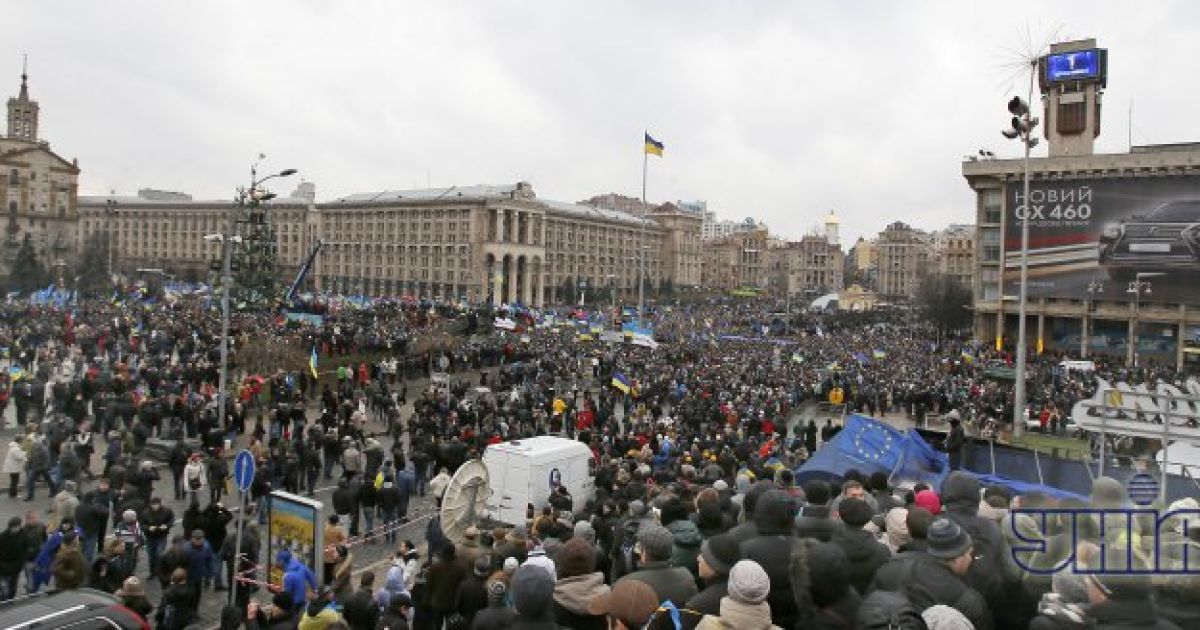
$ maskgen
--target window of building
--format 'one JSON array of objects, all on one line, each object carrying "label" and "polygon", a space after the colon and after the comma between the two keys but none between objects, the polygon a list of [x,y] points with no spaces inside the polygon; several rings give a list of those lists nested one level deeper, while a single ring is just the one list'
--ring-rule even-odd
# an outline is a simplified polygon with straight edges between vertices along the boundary
[{"label": "window of building", "polygon": [[990,223],[997,224],[1001,222],[1002,202],[1002,192],[998,189],[987,189],[980,192],[982,198],[984,214],[984,223]]}]

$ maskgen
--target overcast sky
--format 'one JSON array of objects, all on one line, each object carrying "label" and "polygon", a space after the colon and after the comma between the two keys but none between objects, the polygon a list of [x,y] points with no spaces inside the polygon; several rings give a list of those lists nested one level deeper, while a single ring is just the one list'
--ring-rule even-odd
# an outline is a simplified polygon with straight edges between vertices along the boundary
[{"label": "overcast sky", "polygon": [[960,174],[962,157],[985,146],[1002,156],[1016,155],[1019,146],[1000,137],[1007,97],[1028,87],[1013,68],[1022,54],[1058,33],[1060,39],[1094,36],[1112,52],[1099,151],[1126,151],[1129,107],[1134,100],[1133,143],[1200,141],[1195,65],[1200,56],[1200,2],[707,2],[300,1],[75,1],[7,3],[0,49],[0,95],[16,95],[22,53],[30,54],[30,93],[42,104],[41,134],[59,154],[80,159],[82,194],[134,193],[140,186],[185,191],[199,198],[231,198],[258,152],[266,153],[268,168],[294,167],[317,185],[318,199],[381,189],[530,181],[541,197],[572,201],[609,191],[640,196],[644,128],[667,145],[664,159],[650,158],[650,200],[703,199],[724,218],[757,217],[781,235],[798,237],[834,208],[842,218],[844,239],[875,233],[897,218],[927,229],[973,220],[971,194]]}]

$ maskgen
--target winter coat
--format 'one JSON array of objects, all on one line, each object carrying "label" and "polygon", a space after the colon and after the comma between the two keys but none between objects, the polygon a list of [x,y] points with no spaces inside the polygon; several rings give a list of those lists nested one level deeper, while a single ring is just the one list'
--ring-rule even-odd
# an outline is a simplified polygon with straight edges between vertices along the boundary
[{"label": "winter coat", "polygon": [[728,597],[720,599],[720,616],[706,615],[696,627],[696,630],[782,630],[772,623],[772,611],[769,605],[765,602],[757,604],[749,604],[738,602]]},{"label": "winter coat", "polygon": [[1150,600],[1134,599],[1136,600],[1111,600],[1093,605],[1089,609],[1089,616],[1093,622],[1089,628],[1097,630],[1123,630],[1127,629],[1148,630],[1179,630],[1179,626],[1163,618],[1156,612],[1156,608]]},{"label": "winter coat", "polygon": [[428,586],[430,594],[430,607],[443,612],[453,610],[458,585],[465,576],[465,571],[459,563],[439,560],[433,563],[428,572]]},{"label": "winter coat", "polygon": [[184,468],[184,477],[183,481],[185,491],[191,491],[196,483],[192,480],[199,480],[199,487],[195,489],[201,489],[207,486],[207,476],[205,467],[201,461],[191,461]]},{"label": "winter coat", "polygon": [[794,535],[794,499],[782,491],[771,490],[759,497],[755,507],[754,520],[759,534],[741,543],[740,548],[743,559],[753,560],[761,566],[770,578],[770,593],[768,597],[772,618],[775,624],[787,628],[792,628],[795,624],[798,613],[797,603],[791,587],[790,560],[791,550],[799,541]]},{"label": "winter coat", "polygon": [[996,625],[1006,627],[1021,625],[1010,616],[1019,612],[1016,597],[1021,589],[1013,588],[1018,584],[1019,574],[1011,555],[1009,546],[995,521],[978,516],[980,497],[980,486],[977,478],[955,471],[944,481],[942,488],[943,515],[961,526],[971,537],[976,558],[972,563],[964,581],[980,594],[992,607]]},{"label": "winter coat", "polygon": [[674,539],[671,561],[674,566],[687,568],[694,576],[698,575],[698,563],[697,559],[703,539],[698,527],[695,523],[686,519],[672,521],[667,527]]},{"label": "winter coat", "polygon": [[516,620],[518,615],[513,607],[501,605],[493,604],[477,614],[470,630],[508,630]]},{"label": "winter coat", "polygon": [[798,538],[812,538],[824,542],[830,542],[836,530],[841,529],[841,523],[831,517],[829,505],[804,505],[801,509],[799,514],[795,520],[795,533]]},{"label": "winter coat", "polygon": [[324,630],[335,623],[343,620],[332,603],[327,603],[319,601],[314,601],[309,603],[304,612],[298,625],[298,630]]},{"label": "winter coat", "polygon": [[711,582],[695,596],[682,607],[706,615],[720,615],[720,600],[727,595],[727,576],[720,576],[715,581]]},{"label": "winter coat", "polygon": [[554,618],[559,627],[577,630],[606,630],[607,624],[605,615],[594,615],[589,612],[589,606],[596,597],[607,595],[611,590],[604,582],[604,575],[601,571],[580,575],[560,579],[556,582],[554,590]]},{"label": "winter coat", "polygon": [[891,557],[891,552],[870,533],[860,528],[844,526],[836,531],[832,541],[843,550],[849,563],[849,582],[860,593],[865,593],[878,568],[887,562]]},{"label": "winter coat", "polygon": [[16,439],[10,442],[5,458],[3,468],[3,472],[8,474],[17,473],[21,473],[25,471],[28,455]]},{"label": "winter coat", "polygon": [[623,577],[617,581],[635,580],[644,582],[654,590],[660,602],[669,600],[679,606],[686,602],[698,593],[694,578],[686,569],[679,567],[672,567],[669,561],[643,561],[638,570]]},{"label": "winter coat", "polygon": [[382,611],[386,611],[390,606],[392,600],[400,595],[410,593],[406,583],[404,567],[395,565],[387,570],[384,587],[375,592],[374,600],[378,608]]},{"label": "winter coat", "polygon": [[488,606],[488,594],[483,580],[472,572],[466,574],[465,578],[458,585],[455,597],[455,608],[464,618],[469,626],[478,612]]},{"label": "winter coat", "polygon": [[918,612],[937,604],[947,605],[963,613],[974,625],[977,630],[989,630],[995,626],[985,599],[945,565],[924,552],[908,552],[894,558],[876,571],[875,577],[869,590],[886,590],[904,595]]}]

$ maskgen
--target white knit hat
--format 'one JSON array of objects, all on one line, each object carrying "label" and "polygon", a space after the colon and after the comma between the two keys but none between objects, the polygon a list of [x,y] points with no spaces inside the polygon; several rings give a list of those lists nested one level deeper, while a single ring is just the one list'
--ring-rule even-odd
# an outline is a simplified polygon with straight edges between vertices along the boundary
[{"label": "white knit hat", "polygon": [[758,563],[752,560],[741,560],[734,565],[729,575],[727,585],[728,596],[735,601],[746,604],[758,604],[765,601],[770,591],[770,580],[768,575]]}]

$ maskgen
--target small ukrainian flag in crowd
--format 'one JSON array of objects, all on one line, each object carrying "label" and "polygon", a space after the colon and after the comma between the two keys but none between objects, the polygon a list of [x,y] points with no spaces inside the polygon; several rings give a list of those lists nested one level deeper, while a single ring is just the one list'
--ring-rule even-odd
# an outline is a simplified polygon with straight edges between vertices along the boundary
[{"label": "small ukrainian flag in crowd", "polygon": [[621,372],[614,372],[611,385],[626,394],[628,394],[631,389],[629,380]]},{"label": "small ukrainian flag in crowd", "polygon": [[961,356],[964,362],[968,364],[974,364],[975,360],[976,360],[975,356],[966,350],[961,351]]},{"label": "small ukrainian flag in crowd", "polygon": [[663,156],[663,152],[665,147],[663,143],[656,140],[650,136],[648,132],[644,134],[645,144],[645,153],[655,155],[661,157]]},{"label": "small ukrainian flag in crowd", "polygon": [[309,364],[310,371],[314,379],[319,379],[318,368],[318,358],[317,351],[315,345],[314,345],[311,352]]}]

